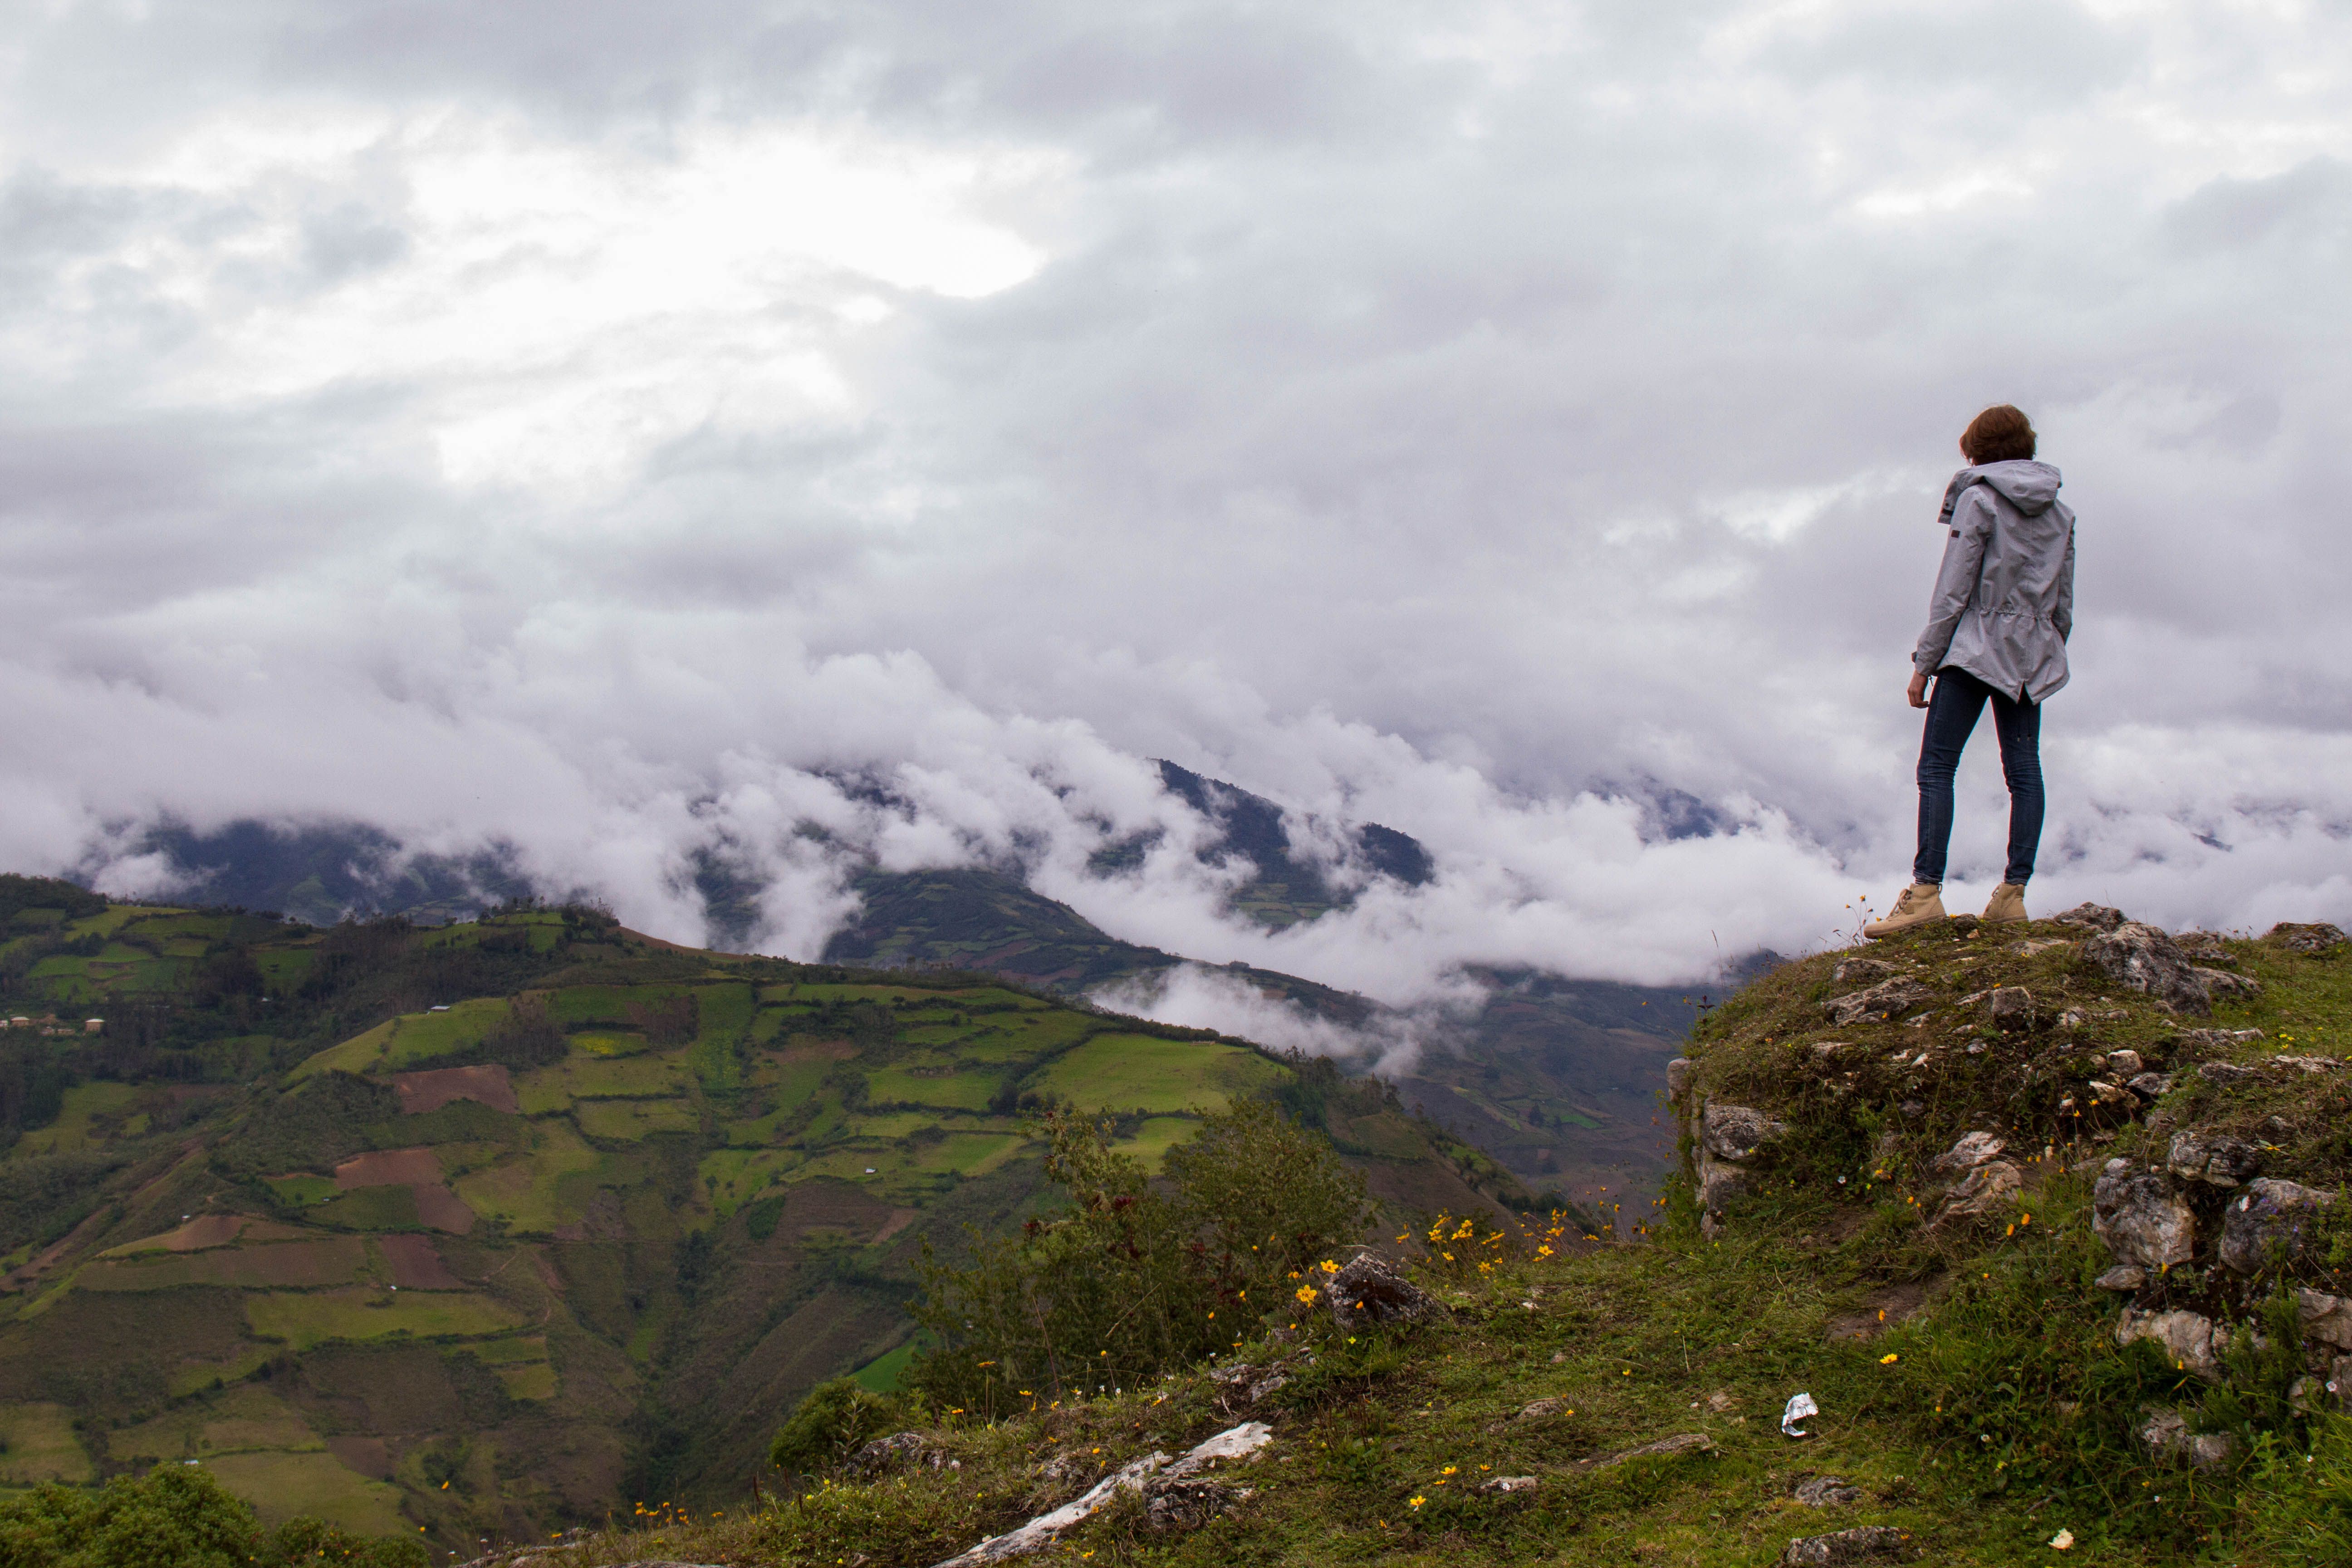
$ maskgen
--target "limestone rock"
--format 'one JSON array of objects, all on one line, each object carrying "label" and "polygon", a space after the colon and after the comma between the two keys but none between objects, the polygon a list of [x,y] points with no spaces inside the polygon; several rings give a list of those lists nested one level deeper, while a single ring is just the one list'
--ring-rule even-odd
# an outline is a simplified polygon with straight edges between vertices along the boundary
[{"label": "limestone rock", "polygon": [[2127,921],[2084,942],[2083,957],[2115,983],[2145,994],[2180,1012],[2205,1016],[2210,1012],[2211,995],[2170,937],[2158,927]]},{"label": "limestone rock", "polygon": [[2260,983],[2249,977],[2206,966],[2191,965],[2190,972],[2204,986],[2210,996],[2217,1000],[2245,1000],[2260,995],[2262,989]]},{"label": "limestone rock", "polygon": [[2159,1344],[2176,1367],[2211,1384],[2221,1382],[2221,1369],[2214,1345],[2214,1326],[2210,1319],[2189,1310],[2142,1311],[2127,1306],[2123,1310],[2116,1334],[2119,1346],[2147,1339]]},{"label": "limestone rock", "polygon": [[1871,1020],[1882,1020],[1898,1016],[1934,998],[1935,993],[1928,987],[1910,978],[1898,977],[1822,1004],[1833,1024],[1843,1026]]},{"label": "limestone rock", "polygon": [[1325,1281],[1322,1295],[1336,1321],[1344,1328],[1370,1322],[1379,1324],[1417,1321],[1441,1314],[1445,1309],[1432,1296],[1414,1284],[1394,1266],[1376,1254],[1366,1250]]},{"label": "limestone rock", "polygon": [[2173,1080],[2169,1075],[2147,1070],[2132,1077],[2125,1086],[2135,1094],[2146,1100],[2154,1100],[2169,1092],[2173,1086]]},{"label": "limestone rock", "polygon": [[2295,1292],[2298,1312],[2305,1336],[2343,1351],[2352,1351],[2352,1300],[2299,1288]]},{"label": "limestone rock", "polygon": [[2281,1056],[2271,1059],[2270,1065],[2276,1069],[2310,1075],[2333,1071],[2344,1064],[2337,1058],[2321,1056]]},{"label": "limestone rock", "polygon": [[2228,1050],[2232,1047],[2265,1038],[2263,1031],[2256,1029],[2229,1030],[2209,1027],[2182,1030],[2175,1038],[2179,1047],[2189,1054],[2200,1057]]},{"label": "limestone rock", "polygon": [[1198,1529],[1205,1525],[1244,1493],[1202,1476],[1147,1479],[1141,1489],[1149,1527],[1156,1531]]},{"label": "limestone rock", "polygon": [[2299,1255],[2316,1224],[2320,1210],[2333,1202],[2333,1194],[2284,1180],[2259,1178],[2250,1182],[2243,1194],[2226,1208],[2219,1253],[2222,1264],[2239,1273],[2251,1274]]},{"label": "limestone rock", "polygon": [[2132,1264],[2119,1264],[2101,1274],[2094,1282],[2096,1288],[2111,1290],[2130,1292],[2138,1290],[2147,1283],[2147,1272],[2139,1266]]},{"label": "limestone rock", "polygon": [[2228,1135],[2189,1130],[2174,1134],[2168,1150],[2167,1167],[2176,1176],[2225,1189],[2235,1188],[2261,1173],[2261,1153],[2252,1143]]},{"label": "limestone rock", "polygon": [[2143,1411],[2143,1420],[2136,1431],[2139,1440],[2153,1458],[2188,1463],[2199,1470],[2212,1470],[2227,1464],[2236,1450],[2235,1439],[2224,1434],[2190,1434],[2183,1418],[2176,1412],[2166,1408]]},{"label": "limestone rock", "polygon": [[1817,1508],[1846,1505],[1860,1500],[1861,1489],[1837,1476],[1819,1476],[1801,1480],[1791,1489],[1791,1497],[1807,1506]]},{"label": "limestone rock", "polygon": [[2310,956],[2323,955],[2345,944],[2347,939],[2344,931],[2333,923],[2322,922],[2305,924],[2283,922],[2273,926],[2263,940],[2295,952]]},{"label": "limestone rock", "polygon": [[1930,1229],[1960,1220],[1979,1217],[2009,1203],[2023,1187],[2023,1173],[2016,1164],[1997,1160],[1970,1170],[1963,1179],[1953,1187],[1944,1205],[1930,1225]]},{"label": "limestone rock", "polygon": [[1538,1489],[1538,1479],[1532,1476],[1506,1476],[1493,1478],[1479,1484],[1475,1489],[1481,1494],[1507,1494],[1532,1493]]},{"label": "limestone rock", "polygon": [[2110,1159],[2094,1187],[2094,1230],[2118,1261],[2158,1271],[2189,1260],[2194,1255],[2196,1222],[2190,1207],[2179,1198],[2169,1175],[2137,1169],[2129,1160]]},{"label": "limestone rock", "polygon": [[1747,1190],[1750,1174],[1745,1163],[1787,1134],[1788,1126],[1751,1108],[1711,1100],[1702,1112],[1696,1162],[1700,1205],[1710,1215],[1718,1214],[1730,1200]]},{"label": "limestone rock", "polygon": [[2186,956],[2204,963],[2231,963],[2235,961],[2229,952],[2220,933],[2203,931],[2189,931],[2175,934],[2175,942]]},{"label": "limestone rock", "polygon": [[1752,1108],[1711,1100],[1701,1117],[1701,1142],[1720,1158],[1729,1160],[1748,1160],[1787,1135],[1788,1126]]},{"label": "limestone rock", "polygon": [[1516,1413],[1512,1419],[1520,1422],[1535,1421],[1559,1415],[1568,1409],[1563,1398],[1548,1397],[1530,1402]]},{"label": "limestone rock", "polygon": [[2106,1058],[2111,1075],[2121,1079],[2129,1079],[2147,1070],[2146,1063],[2137,1051],[2126,1047],[2107,1052]]},{"label": "limestone rock", "polygon": [[2100,932],[2112,931],[2126,922],[2126,918],[2120,910],[2087,902],[2053,917],[2056,922],[2085,927]]},{"label": "limestone rock", "polygon": [[2006,1150],[2005,1142],[1994,1134],[1983,1131],[1971,1131],[1961,1136],[1950,1150],[1935,1159],[1932,1168],[1940,1174],[1954,1175],[1973,1170],[1996,1159]]},{"label": "limestone rock", "polygon": [[1900,1559],[1910,1554],[1911,1532],[1893,1526],[1866,1526],[1824,1535],[1790,1540],[1780,1560],[1782,1564],[1799,1568]]},{"label": "limestone rock", "polygon": [[1666,1063],[1665,1073],[1669,1100],[1680,1101],[1687,1090],[1695,1064],[1689,1058],[1676,1058]]},{"label": "limestone rock", "polygon": [[2030,1030],[2036,1018],[2032,994],[2024,987],[1997,987],[1989,994],[1985,1004],[1987,1016],[1997,1027],[2009,1032]]},{"label": "limestone rock", "polygon": [[937,1470],[946,1465],[946,1453],[930,1446],[922,1433],[909,1431],[871,1440],[855,1451],[845,1467],[854,1478],[874,1477],[902,1466],[927,1466]]},{"label": "limestone rock", "polygon": [[1832,982],[1839,984],[1873,984],[1894,976],[1901,972],[1896,964],[1880,960],[1864,957],[1849,957],[1839,962],[1832,971]]},{"label": "limestone rock", "polygon": [[2224,1088],[2245,1082],[2260,1076],[2256,1069],[2228,1062],[2211,1061],[2199,1065],[2198,1077],[2207,1084],[2219,1088]]}]

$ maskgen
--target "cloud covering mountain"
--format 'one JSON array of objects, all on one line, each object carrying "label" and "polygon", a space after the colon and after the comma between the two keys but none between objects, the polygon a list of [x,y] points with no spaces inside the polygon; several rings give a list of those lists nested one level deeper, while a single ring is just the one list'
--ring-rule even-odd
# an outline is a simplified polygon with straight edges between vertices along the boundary
[{"label": "cloud covering mountain", "polygon": [[[540,882],[600,890],[633,925],[687,941],[706,931],[694,870],[715,857],[763,882],[761,944],[806,956],[848,915],[853,867],[1006,863],[1118,937],[1412,1002],[1444,994],[1468,962],[1672,982],[1758,946],[1801,951],[1895,889],[1907,864],[1916,722],[1898,695],[1941,538],[1932,522],[1958,427],[1988,401],[2029,407],[2084,521],[2075,683],[2049,708],[2053,808],[2037,902],[2095,897],[2176,924],[2342,916],[2352,900],[2352,684],[2342,656],[2352,223],[2352,21],[2336,10],[2136,4],[1284,6],[385,4],[13,8],[0,146],[0,861],[139,891],[166,871],[136,850],[155,820],[352,819],[454,855],[496,844]],[[1438,874],[1278,932],[1226,911],[1232,879],[1188,852],[1212,825],[1161,788],[1153,756],[1236,782],[1327,824],[1380,821],[1428,845]],[[1957,877],[1995,879],[2003,806],[1988,734],[1965,769]],[[1142,864],[1103,876],[1097,852],[1158,828]]]}]

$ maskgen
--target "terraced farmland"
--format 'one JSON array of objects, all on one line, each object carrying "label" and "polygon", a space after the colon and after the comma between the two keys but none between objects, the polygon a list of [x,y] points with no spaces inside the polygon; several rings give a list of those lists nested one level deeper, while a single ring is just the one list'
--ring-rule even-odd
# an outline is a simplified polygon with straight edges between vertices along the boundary
[{"label": "terraced farmland", "polygon": [[[781,1415],[814,1382],[855,1368],[886,1383],[905,1362],[916,1251],[1019,1221],[1038,1194],[1034,1113],[1056,1102],[1106,1114],[1129,1149],[1156,1163],[1205,1110],[1292,1081],[1293,1068],[1246,1044],[1089,1012],[975,975],[873,973],[668,950],[584,910],[514,910],[462,926],[304,928],[245,914],[112,906],[66,891],[55,907],[16,910],[0,956],[9,1010],[60,1021],[0,1040],[47,1097],[17,1100],[0,1177],[0,1488],[195,1460],[277,1518],[296,1510],[463,1547],[487,1535],[531,1536],[643,1500],[740,1496]],[[1376,1090],[1333,1124],[1388,1131],[1367,1163],[1377,1189],[1429,1208],[1479,1201]]]}]

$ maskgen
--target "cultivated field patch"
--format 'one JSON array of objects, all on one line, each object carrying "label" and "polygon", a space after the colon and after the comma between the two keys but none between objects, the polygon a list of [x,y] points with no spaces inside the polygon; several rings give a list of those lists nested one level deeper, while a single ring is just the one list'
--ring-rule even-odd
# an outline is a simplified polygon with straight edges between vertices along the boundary
[{"label": "cultivated field patch", "polygon": [[1270,1060],[1240,1047],[1137,1035],[1097,1035],[1061,1057],[1034,1080],[1034,1088],[1057,1094],[1082,1109],[1159,1112],[1220,1109],[1235,1096],[1273,1085],[1284,1070]]},{"label": "cultivated field patch", "polygon": [[338,1187],[346,1191],[368,1186],[439,1184],[444,1173],[437,1156],[430,1147],[369,1152],[337,1164],[333,1175]]},{"label": "cultivated field patch", "polygon": [[358,1534],[415,1536],[416,1527],[400,1513],[401,1492],[394,1486],[359,1475],[325,1451],[291,1453],[258,1452],[224,1455],[205,1463],[225,1488],[252,1504],[267,1525],[298,1515],[316,1516]]},{"label": "cultivated field patch", "polygon": [[393,1283],[403,1289],[451,1290],[466,1289],[464,1282],[452,1274],[431,1239],[420,1234],[380,1236],[375,1242],[388,1267]]},{"label": "cultivated field patch", "polygon": [[362,1342],[401,1335],[417,1338],[460,1338],[500,1333],[522,1326],[523,1320],[502,1303],[480,1294],[394,1291],[376,1287],[359,1287],[329,1292],[257,1296],[247,1299],[247,1316],[256,1335],[284,1342],[299,1351],[333,1340]]},{"label": "cultivated field patch", "polygon": [[79,1289],[98,1291],[138,1291],[171,1289],[195,1284],[249,1289],[306,1289],[343,1283],[360,1279],[368,1268],[364,1242],[357,1237],[331,1237],[261,1246],[216,1248],[194,1254],[155,1254],[131,1259],[105,1259],[84,1269],[75,1281]]},{"label": "cultivated field patch", "polygon": [[582,1131],[594,1138],[613,1142],[634,1142],[659,1132],[691,1132],[699,1129],[700,1118],[690,1106],[669,1100],[603,1100],[580,1101],[573,1107],[573,1116]]},{"label": "cultivated field patch", "polygon": [[47,1403],[0,1404],[0,1485],[28,1487],[49,1481],[85,1485],[96,1476],[94,1464],[74,1432],[71,1414],[61,1405]]},{"label": "cultivated field patch", "polygon": [[392,1080],[400,1096],[404,1113],[419,1114],[435,1110],[456,1100],[470,1100],[511,1114],[519,1110],[515,1091],[505,1065],[485,1064],[396,1074]]}]

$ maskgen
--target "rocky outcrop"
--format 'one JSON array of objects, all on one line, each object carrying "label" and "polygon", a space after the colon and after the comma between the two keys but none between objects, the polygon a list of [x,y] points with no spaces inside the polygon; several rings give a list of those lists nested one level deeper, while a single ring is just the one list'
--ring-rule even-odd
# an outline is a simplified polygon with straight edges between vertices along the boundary
[{"label": "rocky outcrop", "polygon": [[2033,1028],[2036,1016],[2034,999],[2031,991],[2023,986],[1996,987],[1986,996],[1985,1008],[1989,1020],[2004,1032],[2020,1032]]},{"label": "rocky outcrop", "polygon": [[2248,1275],[2291,1260],[2301,1253],[2318,1221],[2320,1210],[2333,1202],[2333,1194],[2285,1181],[2258,1177],[2225,1211],[2222,1234],[2218,1251],[2221,1262],[2235,1272]]},{"label": "rocky outcrop", "polygon": [[2081,956],[2116,984],[2147,995],[2181,1013],[2210,1015],[2212,996],[2172,939],[2159,928],[2139,922],[2126,921],[2084,942]]},{"label": "rocky outcrop", "polygon": [[1868,988],[1824,1002],[1822,1006],[1833,1024],[1842,1027],[1866,1021],[1895,1018],[1933,999],[1936,993],[1925,984],[1906,977],[1895,977]]},{"label": "rocky outcrop", "polygon": [[1688,1058],[1676,1058],[1667,1061],[1665,1074],[1669,1100],[1679,1103],[1688,1089],[1691,1074],[1696,1064]]},{"label": "rocky outcrop", "polygon": [[1790,1540],[1779,1562],[1798,1568],[1903,1559],[1912,1555],[1912,1532],[1893,1526],[1866,1526],[1829,1534]]},{"label": "rocky outcrop", "polygon": [[2226,971],[2200,965],[2190,965],[2190,973],[2205,988],[2210,997],[2215,1000],[2249,1000],[2259,995],[2262,990],[2260,983],[2249,977]]},{"label": "rocky outcrop", "polygon": [[2168,1173],[2140,1169],[2126,1159],[2110,1159],[2094,1187],[2094,1230],[2118,1262],[2157,1272],[2191,1260],[2195,1250],[2196,1223],[2194,1213],[2179,1194]]},{"label": "rocky outcrop", "polygon": [[[1189,1528],[1204,1522],[1227,1503],[1249,1493],[1204,1479],[1213,1465],[1252,1456],[1271,1440],[1271,1428],[1255,1421],[1223,1431],[1171,1462],[1164,1453],[1152,1453],[1106,1477],[1078,1499],[940,1563],[936,1568],[976,1568],[1028,1555],[1053,1544],[1062,1533],[1100,1510],[1123,1491],[1139,1494],[1154,1529]],[[1163,1501],[1158,1512],[1151,1511],[1155,1499]]]},{"label": "rocky outcrop", "polygon": [[2189,1310],[2141,1311],[2127,1306],[2123,1311],[2116,1334],[2117,1343],[2124,1346],[2145,1339],[2160,1345],[2174,1366],[2211,1384],[2221,1382],[2221,1368],[2214,1345],[2215,1331],[2211,1320]]},{"label": "rocky outcrop", "polygon": [[2179,1178],[2231,1190],[2258,1176],[2261,1170],[2261,1154],[2254,1145],[2238,1138],[2188,1129],[2172,1136],[2168,1152],[2167,1169]]},{"label": "rocky outcrop", "polygon": [[956,1467],[944,1451],[932,1445],[922,1433],[908,1431],[869,1441],[853,1454],[844,1467],[851,1478],[862,1479],[876,1477],[899,1468],[924,1467],[934,1469]]},{"label": "rocky outcrop", "polygon": [[2336,925],[2326,922],[2309,923],[2280,922],[2265,934],[2263,941],[2290,952],[2310,956],[2323,956],[2343,947],[2347,940],[2346,932]]},{"label": "rocky outcrop", "polygon": [[2005,1142],[1994,1134],[1983,1131],[1971,1131],[1961,1136],[1948,1152],[1937,1157],[1931,1167],[1937,1174],[1948,1177],[1958,1176],[1996,1160],[2007,1148]]},{"label": "rocky outcrop", "polygon": [[1787,1135],[1788,1126],[1752,1108],[1710,1100],[1701,1113],[1696,1156],[1696,1173],[1700,1205],[1709,1218],[1719,1215],[1728,1202],[1748,1190],[1752,1178],[1751,1163]]},{"label": "rocky outcrop", "polygon": [[2099,931],[2113,931],[2126,922],[2126,918],[2120,910],[2087,902],[2053,917],[2055,922],[2078,926]]},{"label": "rocky outcrop", "polygon": [[2236,1440],[2225,1434],[2190,1434],[2183,1417],[2170,1409],[2152,1409],[2143,1412],[2143,1418],[2135,1433],[2151,1457],[2174,1462],[2184,1462],[2201,1471],[2225,1467],[2236,1451]]},{"label": "rocky outcrop", "polygon": [[1973,1131],[1963,1135],[1949,1151],[1935,1159],[1932,1167],[1938,1175],[1958,1178],[1930,1225],[1930,1229],[1981,1216],[2009,1203],[2023,1187],[2023,1172],[2016,1165],[1999,1157],[2007,1149],[2004,1141],[1989,1132]]},{"label": "rocky outcrop", "polygon": [[1370,1324],[1408,1323],[1437,1316],[1444,1312],[1443,1305],[1406,1277],[1397,1267],[1374,1253],[1366,1250],[1328,1279],[1321,1288],[1322,1298],[1337,1323],[1347,1329]]},{"label": "rocky outcrop", "polygon": [[2352,1352],[2352,1300],[2299,1288],[2295,1292],[2298,1314],[2305,1337],[2346,1352]]}]

